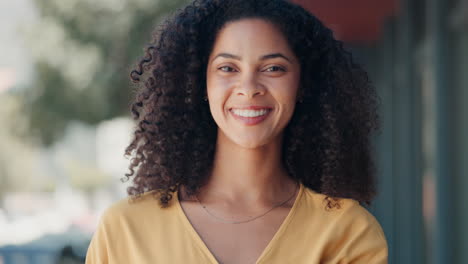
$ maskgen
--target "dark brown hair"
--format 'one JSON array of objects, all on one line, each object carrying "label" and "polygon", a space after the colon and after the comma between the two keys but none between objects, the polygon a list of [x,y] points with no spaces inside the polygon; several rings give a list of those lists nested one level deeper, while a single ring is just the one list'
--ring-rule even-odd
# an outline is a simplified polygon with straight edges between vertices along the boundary
[{"label": "dark brown hair", "polygon": [[217,131],[217,127],[210,113],[209,106],[203,99],[206,93],[206,65],[217,33],[227,22],[247,18],[263,18],[281,29],[300,62],[301,70],[300,95],[303,102],[297,104],[293,117],[285,129],[282,159],[290,176],[310,188],[331,197],[351,198],[363,203],[370,203],[375,193],[374,174],[375,170],[371,152],[370,136],[378,127],[377,105],[378,99],[374,88],[370,83],[366,72],[354,62],[351,54],[343,48],[343,43],[335,39],[331,30],[323,25],[316,17],[299,6],[284,0],[199,0],[190,4],[170,18],[156,30],[153,42],[145,49],[146,53],[131,73],[131,80],[142,84],[131,109],[137,124],[133,140],[126,150],[126,155],[131,156],[130,171],[124,179],[133,178],[133,185],[128,188],[128,194],[136,197],[147,191],[155,190],[162,204],[166,205],[179,185],[183,185],[189,194],[194,194],[206,182],[208,173],[213,163]]}]

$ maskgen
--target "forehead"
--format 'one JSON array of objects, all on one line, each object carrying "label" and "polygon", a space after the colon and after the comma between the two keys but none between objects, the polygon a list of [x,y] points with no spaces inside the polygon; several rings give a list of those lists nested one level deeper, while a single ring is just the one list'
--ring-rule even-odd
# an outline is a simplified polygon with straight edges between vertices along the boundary
[{"label": "forehead", "polygon": [[281,52],[293,55],[285,36],[276,25],[263,19],[255,18],[248,18],[227,23],[219,32],[214,43],[212,55],[218,52],[228,52],[240,55],[259,54],[274,52]]}]

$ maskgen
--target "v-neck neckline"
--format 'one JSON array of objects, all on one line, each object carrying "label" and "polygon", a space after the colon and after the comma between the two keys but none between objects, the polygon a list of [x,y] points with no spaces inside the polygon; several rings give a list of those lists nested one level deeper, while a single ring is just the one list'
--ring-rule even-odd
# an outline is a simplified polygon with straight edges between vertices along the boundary
[{"label": "v-neck neckline", "polygon": [[[294,215],[296,213],[299,202],[302,196],[304,187],[302,183],[299,183],[299,189],[292,207],[283,221],[269,242],[255,262],[255,264],[259,264],[267,257],[269,252],[273,249],[278,242],[277,242],[286,230]],[[218,260],[215,258],[214,254],[210,251],[208,247],[189,220],[182,207],[180,203],[178,195],[178,189],[173,197],[175,200],[175,205],[177,208],[178,213],[181,219],[187,230],[195,241],[195,242],[203,252],[205,256],[209,258],[211,263],[215,264],[219,264]]]}]

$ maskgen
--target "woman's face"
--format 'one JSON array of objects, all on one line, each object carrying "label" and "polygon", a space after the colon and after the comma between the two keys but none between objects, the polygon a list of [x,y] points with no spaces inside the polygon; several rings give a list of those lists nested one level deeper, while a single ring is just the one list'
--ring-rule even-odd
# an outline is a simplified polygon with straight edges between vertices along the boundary
[{"label": "woman's face", "polygon": [[219,127],[218,135],[246,148],[255,148],[280,139],[281,134],[291,118],[294,111],[300,76],[300,68],[298,60],[289,46],[285,37],[273,24],[261,19],[242,19],[225,25],[223,29],[218,33],[207,67],[207,92],[211,114]]}]

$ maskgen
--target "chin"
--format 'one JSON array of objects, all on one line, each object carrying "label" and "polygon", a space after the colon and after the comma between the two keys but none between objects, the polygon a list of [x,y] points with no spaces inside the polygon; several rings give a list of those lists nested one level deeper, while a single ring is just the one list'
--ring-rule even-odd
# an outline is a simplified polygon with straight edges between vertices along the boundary
[{"label": "chin", "polygon": [[247,149],[255,149],[266,145],[271,140],[265,139],[259,139],[261,138],[253,139],[237,138],[232,140],[234,143],[240,147]]},{"label": "chin", "polygon": [[233,127],[222,129],[218,126],[218,140],[223,141],[226,143],[234,145],[246,149],[256,149],[271,144],[275,143],[278,138],[272,130],[268,129],[262,132],[260,131],[250,131]]}]

